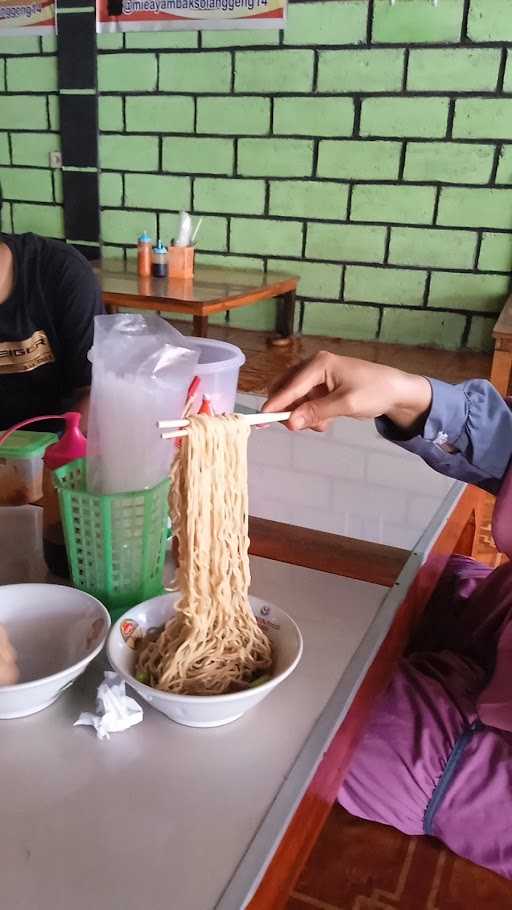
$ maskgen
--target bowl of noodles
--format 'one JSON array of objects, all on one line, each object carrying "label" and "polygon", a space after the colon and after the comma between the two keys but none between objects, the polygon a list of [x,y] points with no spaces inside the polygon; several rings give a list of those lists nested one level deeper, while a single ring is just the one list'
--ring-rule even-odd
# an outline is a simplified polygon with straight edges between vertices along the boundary
[{"label": "bowl of noodles", "polygon": [[0,586],[0,720],[24,717],[42,710],[52,704],[82,673],[103,647],[110,627],[110,617],[103,605],[87,593],[61,585],[26,583]]},{"label": "bowl of noodles", "polygon": [[140,659],[148,645],[155,644],[176,618],[176,607],[179,600],[179,594],[165,594],[132,608],[113,626],[107,644],[108,657],[113,667],[145,701],[177,723],[195,727],[215,727],[235,721],[265,698],[291,674],[300,660],[303,646],[301,633],[295,622],[281,609],[265,600],[250,596],[250,607],[257,626],[267,637],[271,647],[271,662],[268,668],[253,671],[253,678],[240,683],[234,677],[224,693],[198,695],[167,691],[149,684],[156,682],[147,668],[147,663],[141,666]]}]

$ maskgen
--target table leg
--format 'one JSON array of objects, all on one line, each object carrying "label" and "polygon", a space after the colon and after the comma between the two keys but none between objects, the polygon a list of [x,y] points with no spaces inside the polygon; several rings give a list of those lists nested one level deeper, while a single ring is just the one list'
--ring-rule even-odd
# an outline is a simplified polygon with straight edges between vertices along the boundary
[{"label": "table leg", "polygon": [[506,396],[509,388],[512,370],[512,352],[506,351],[495,350],[492,363],[490,380],[500,394]]},{"label": "table leg", "polygon": [[206,338],[208,335],[208,316],[194,315],[193,318],[193,335],[196,337]]},{"label": "table leg", "polygon": [[274,345],[279,346],[285,346],[291,343],[293,339],[296,301],[296,295],[295,291],[291,291],[279,297],[277,303],[276,326],[276,333],[270,342]]}]

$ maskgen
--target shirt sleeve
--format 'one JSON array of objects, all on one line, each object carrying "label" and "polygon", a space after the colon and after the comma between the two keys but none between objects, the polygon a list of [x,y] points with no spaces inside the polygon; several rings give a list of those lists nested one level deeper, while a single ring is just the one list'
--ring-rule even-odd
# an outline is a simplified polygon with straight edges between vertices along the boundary
[{"label": "shirt sleeve", "polygon": [[100,289],[92,268],[85,258],[72,247],[66,246],[52,281],[53,289],[53,319],[59,342],[61,363],[66,393],[91,384],[91,365],[87,355],[93,343],[94,325],[94,317],[104,313]]},{"label": "shirt sleeve", "polygon": [[379,418],[376,422],[378,431],[383,437],[420,456],[427,464],[440,473],[480,487],[492,493],[497,493],[512,458],[512,411],[509,404],[487,380],[470,380],[455,386],[429,378],[433,395],[431,408],[422,434],[407,440],[387,418]]}]

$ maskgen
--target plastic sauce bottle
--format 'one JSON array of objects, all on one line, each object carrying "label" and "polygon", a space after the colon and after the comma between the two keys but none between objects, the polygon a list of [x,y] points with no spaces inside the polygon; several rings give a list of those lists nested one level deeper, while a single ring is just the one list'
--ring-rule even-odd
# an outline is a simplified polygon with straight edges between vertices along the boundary
[{"label": "plastic sauce bottle", "polygon": [[151,272],[154,277],[166,277],[167,273],[167,250],[159,239],[157,247],[153,247]]},{"label": "plastic sauce bottle", "polygon": [[137,256],[137,267],[138,275],[142,277],[150,277],[152,272],[151,266],[152,264],[152,256],[151,252],[152,248],[152,240],[148,233],[145,231],[138,237]]}]

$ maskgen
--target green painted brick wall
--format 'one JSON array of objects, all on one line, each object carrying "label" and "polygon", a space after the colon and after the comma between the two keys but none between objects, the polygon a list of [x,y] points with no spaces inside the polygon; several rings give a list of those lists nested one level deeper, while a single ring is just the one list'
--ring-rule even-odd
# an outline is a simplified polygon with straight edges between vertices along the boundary
[{"label": "green painted brick wall", "polygon": [[[482,349],[490,346],[492,324],[509,289],[512,260],[512,0],[441,0],[436,8],[427,0],[320,0],[291,0],[286,31],[140,33],[98,36],[102,233],[105,255],[133,255],[136,235],[144,228],[168,242],[175,233],[180,207],[204,216],[199,242],[199,261],[298,273],[301,329],[306,333]],[[49,170],[49,153],[59,147],[55,40],[0,39],[0,177],[6,199],[3,227],[63,236],[60,174]],[[271,329],[273,304],[231,314],[233,325]]]}]

